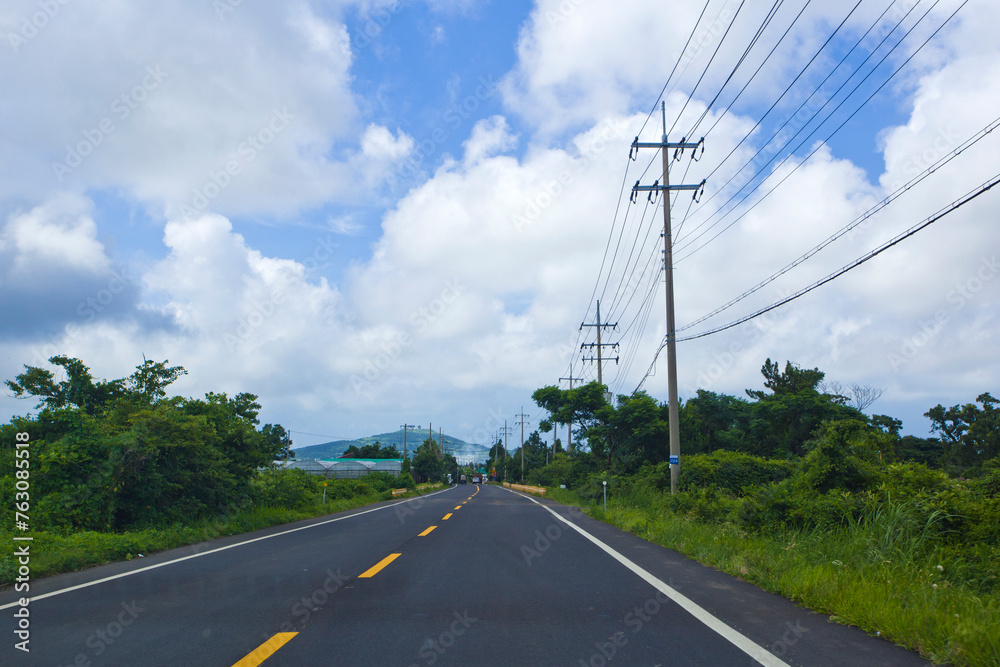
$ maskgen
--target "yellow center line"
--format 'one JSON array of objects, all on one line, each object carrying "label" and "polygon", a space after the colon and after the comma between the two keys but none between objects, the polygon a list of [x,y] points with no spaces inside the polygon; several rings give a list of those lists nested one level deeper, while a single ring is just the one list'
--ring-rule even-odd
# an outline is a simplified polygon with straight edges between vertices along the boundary
[{"label": "yellow center line", "polygon": [[448,513],[441,519],[444,520],[448,520],[452,515],[452,513]]},{"label": "yellow center line", "polygon": [[255,667],[263,662],[285,644],[298,634],[297,632],[287,632],[276,634],[262,644],[255,650],[233,665],[233,667]]},{"label": "yellow center line", "polygon": [[457,506],[453,509],[456,510],[462,509],[461,508],[461,506]]},{"label": "yellow center line", "polygon": [[431,532],[437,527],[436,525],[432,525],[418,535],[422,537],[427,535]]},{"label": "yellow center line", "polygon": [[372,577],[401,555],[400,553],[393,553],[388,556],[359,576],[359,578],[370,578]]}]

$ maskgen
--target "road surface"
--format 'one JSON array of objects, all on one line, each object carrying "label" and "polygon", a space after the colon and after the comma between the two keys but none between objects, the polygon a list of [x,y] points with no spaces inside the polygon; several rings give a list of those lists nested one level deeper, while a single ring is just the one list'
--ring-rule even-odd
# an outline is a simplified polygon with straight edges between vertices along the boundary
[{"label": "road surface", "polygon": [[173,550],[140,559],[34,581],[30,606],[30,654],[14,649],[18,594],[11,589],[0,592],[3,636],[0,664],[62,666],[119,665],[250,666],[357,665],[648,665],[924,665],[919,656],[803,609],[784,599],[583,515],[578,510],[494,486],[460,485],[416,499],[387,503]]}]

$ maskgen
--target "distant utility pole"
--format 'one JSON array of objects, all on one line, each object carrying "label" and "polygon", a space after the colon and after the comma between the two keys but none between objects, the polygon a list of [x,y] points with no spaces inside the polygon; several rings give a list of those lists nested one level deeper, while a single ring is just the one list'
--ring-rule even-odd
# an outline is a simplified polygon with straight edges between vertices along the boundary
[{"label": "distant utility pole", "polygon": [[[571,362],[570,367],[570,373],[569,377],[560,377],[558,381],[569,380],[569,389],[573,390],[573,382],[576,380],[582,380],[582,378],[573,377],[573,366]],[[572,440],[572,419],[568,425],[568,430],[567,451],[571,450]],[[555,437],[554,435],[553,452],[553,458],[555,453],[554,449],[555,445]],[[554,431],[556,430],[554,426]]]},{"label": "distant utility pole", "polygon": [[650,202],[654,192],[663,192],[664,226],[664,260],[666,303],[666,338],[668,367],[670,464],[671,474],[671,494],[675,493],[680,469],[679,414],[677,381],[676,332],[674,316],[674,299],[671,222],[670,215],[670,192],[677,190],[694,191],[695,202],[704,191],[705,181],[695,185],[669,185],[669,150],[674,149],[674,159],[679,160],[685,149],[692,149],[692,159],[698,160],[698,146],[704,151],[704,137],[695,143],[684,142],[668,143],[665,110],[665,102],[661,102],[663,127],[662,140],[658,143],[644,143],[635,138],[630,151],[630,159],[634,159],[640,148],[659,148],[662,154],[662,185],[657,181],[651,186],[640,186],[638,180],[633,188],[631,200],[635,201],[636,192],[648,192]]},{"label": "distant utility pole", "polygon": [[[597,358],[584,358],[583,361],[597,361],[598,375],[598,383],[603,386],[602,367],[602,347],[609,347],[618,348],[618,343],[601,343],[601,336],[602,329],[610,327],[615,330],[617,323],[602,323],[600,313],[600,302],[598,299],[597,308],[596,323],[585,323],[581,324],[580,331],[584,327],[597,327],[597,343],[585,343],[581,345],[581,350],[584,348],[597,348]],[[617,364],[618,357],[613,358]]]},{"label": "distant utility pole", "polygon": [[507,467],[506,463],[507,445],[507,441],[508,435],[509,430],[507,425],[507,421],[505,418],[504,427],[504,439],[503,443],[504,463],[504,483],[507,479],[507,473],[506,471]]},{"label": "distant utility pole", "polygon": [[520,418],[518,423],[520,424],[521,428],[521,478],[523,482],[524,474],[525,461],[524,456],[524,426],[525,422],[524,418],[529,416],[523,413],[523,407],[521,405],[522,413],[515,415],[515,416]]},{"label": "distant utility pole", "polygon": [[415,426],[413,425],[405,424],[400,427],[404,429],[404,445],[403,458],[406,459],[407,457],[407,429],[410,428],[420,429],[419,425]]}]

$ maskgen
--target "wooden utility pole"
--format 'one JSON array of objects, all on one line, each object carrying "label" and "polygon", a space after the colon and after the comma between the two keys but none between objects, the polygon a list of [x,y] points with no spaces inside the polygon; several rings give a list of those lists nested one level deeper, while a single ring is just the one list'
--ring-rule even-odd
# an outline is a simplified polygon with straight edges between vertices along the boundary
[{"label": "wooden utility pole", "polygon": [[[596,323],[589,324],[585,323],[581,324],[581,331],[584,326],[597,328],[597,343],[585,343],[581,345],[581,350],[585,348],[592,348],[596,347],[597,353],[598,383],[603,386],[602,369],[602,348],[606,346],[618,349],[618,343],[601,343],[601,333],[603,328],[611,327],[613,329],[617,328],[617,323],[601,323],[600,310],[600,301],[597,299],[597,306]],[[595,358],[584,358],[583,361],[595,361]],[[614,357],[615,362],[618,363],[618,357]]]},{"label": "wooden utility pole", "polygon": [[639,148],[659,148],[662,154],[662,185],[657,181],[651,186],[640,186],[638,180],[632,190],[632,201],[635,202],[635,194],[642,191],[649,192],[650,201],[654,192],[663,192],[664,226],[664,259],[666,303],[666,340],[668,365],[669,421],[669,437],[671,480],[671,494],[675,493],[680,470],[679,413],[677,380],[676,333],[674,314],[674,300],[671,223],[670,214],[670,190],[693,190],[695,199],[704,191],[705,180],[697,185],[669,185],[669,149],[674,149],[676,159],[688,148],[693,150],[692,159],[696,159],[697,149],[701,145],[703,153],[703,138],[696,143],[681,142],[677,143],[668,143],[665,110],[665,102],[661,102],[661,109],[663,124],[662,140],[658,143],[640,143],[637,136],[632,145],[631,156],[633,151],[637,154]]},{"label": "wooden utility pole", "polygon": [[[569,389],[573,390],[573,382],[576,380],[582,380],[582,378],[573,377],[573,366],[571,362],[570,367],[570,373],[569,377],[563,377],[559,378],[560,381],[567,380],[569,381]],[[571,450],[572,438],[572,419],[568,425],[567,451]],[[553,452],[553,458],[555,453],[554,449],[555,445],[555,437],[554,435]],[[555,433],[555,425],[553,429]]]},{"label": "wooden utility pole", "polygon": [[419,426],[409,425],[410,424],[405,424],[400,426],[404,431],[404,443],[403,458],[406,459],[407,457],[407,428],[415,428],[419,429]]},{"label": "wooden utility pole", "polygon": [[525,465],[524,452],[524,425],[525,423],[524,418],[528,416],[523,413],[523,405],[522,408],[522,413],[514,416],[519,417],[519,423],[521,427],[521,480],[524,481],[524,469]]}]

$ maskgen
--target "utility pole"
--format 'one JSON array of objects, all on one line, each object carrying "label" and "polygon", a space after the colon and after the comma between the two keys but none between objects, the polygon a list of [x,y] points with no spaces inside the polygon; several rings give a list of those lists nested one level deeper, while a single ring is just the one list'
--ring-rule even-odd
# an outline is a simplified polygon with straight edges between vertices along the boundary
[{"label": "utility pole", "polygon": [[[563,377],[559,378],[560,381],[567,380],[569,381],[569,389],[572,390],[574,380],[581,380],[584,378],[579,378],[573,377],[573,366],[571,362],[570,367],[570,373],[569,377]],[[572,439],[572,419],[568,425],[568,430],[567,451],[571,451]],[[554,436],[553,453],[553,458],[554,456],[555,438]]]},{"label": "utility pole", "polygon": [[403,458],[406,459],[407,457],[407,428],[414,428],[419,429],[419,425],[417,426],[406,424],[400,426],[404,429],[404,445]]},{"label": "utility pole", "polygon": [[524,418],[528,416],[523,413],[523,407],[521,405],[522,413],[515,415],[515,416],[520,418],[518,423],[520,424],[521,428],[521,479],[523,482],[524,476],[525,459],[524,456],[524,425],[525,423]]},{"label": "utility pole", "polygon": [[[581,343],[581,350],[584,348],[592,348],[596,347],[597,353],[598,383],[603,386],[602,369],[602,348],[606,346],[618,349],[618,343],[601,343],[601,333],[602,329],[610,327],[615,330],[617,323],[606,323],[602,324],[600,314],[600,301],[597,299],[597,308],[596,323],[589,324],[585,323],[581,324],[580,331],[584,326],[597,328],[597,343]],[[584,358],[583,361],[595,361],[595,358]],[[618,363],[618,357],[614,357],[615,362]]]},{"label": "utility pole", "polygon": [[504,427],[504,440],[503,444],[504,462],[504,482],[508,481],[507,480],[507,474],[506,470],[507,468],[506,463],[508,430],[507,421],[505,418]]},{"label": "utility pole", "polygon": [[635,201],[636,192],[647,192],[651,202],[654,192],[663,192],[664,226],[664,260],[666,303],[666,340],[668,367],[670,468],[671,472],[671,493],[675,494],[680,468],[679,413],[677,379],[676,340],[676,330],[674,318],[674,302],[671,221],[670,216],[670,192],[676,190],[694,191],[694,198],[697,202],[700,194],[704,192],[705,180],[696,185],[669,185],[669,150],[674,149],[674,159],[679,160],[685,149],[692,148],[692,159],[698,160],[698,146],[704,151],[704,137],[695,143],[686,142],[668,143],[665,110],[665,102],[661,102],[663,129],[661,143],[644,143],[635,138],[630,151],[630,158],[634,160],[633,153],[637,156],[639,148],[659,148],[662,154],[662,185],[657,181],[651,186],[640,186],[638,180],[633,188],[631,200]]}]

